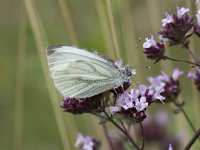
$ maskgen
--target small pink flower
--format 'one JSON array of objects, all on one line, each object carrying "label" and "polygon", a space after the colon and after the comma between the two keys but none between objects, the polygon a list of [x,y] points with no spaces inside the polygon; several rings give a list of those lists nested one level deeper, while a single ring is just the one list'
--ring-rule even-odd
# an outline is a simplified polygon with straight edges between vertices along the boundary
[{"label": "small pink flower", "polygon": [[200,38],[200,10],[198,10],[196,14],[197,23],[194,25],[194,31]]},{"label": "small pink flower", "polygon": [[113,115],[119,111],[120,111],[120,108],[115,106],[110,106],[110,111],[112,115]]},{"label": "small pink flower", "polygon": [[174,69],[174,70],[172,74],[172,78],[175,80],[176,80],[183,74],[183,70],[182,72],[179,68],[178,68]]},{"label": "small pink flower", "polygon": [[148,56],[146,57],[153,60],[157,60],[155,61],[157,62],[164,58],[165,49],[164,45],[162,41],[160,42],[156,42],[153,35],[151,35],[150,38],[145,38],[145,42],[143,44],[144,51],[143,52]]},{"label": "small pink flower", "polygon": [[132,69],[131,72],[132,75],[135,75],[136,74],[136,70]]},{"label": "small pink flower", "polygon": [[143,48],[148,48],[153,47],[158,48],[157,42],[155,40],[153,35],[151,35],[150,38],[145,38],[145,42],[143,44]]},{"label": "small pink flower", "polygon": [[140,99],[136,99],[135,102],[135,107],[138,112],[143,111],[148,105],[148,103],[146,101],[146,97],[142,96]]},{"label": "small pink flower", "polygon": [[163,27],[170,23],[173,23],[174,22],[173,15],[171,15],[166,12],[165,13],[166,18],[162,19],[162,25]]},{"label": "small pink flower", "polygon": [[197,22],[200,27],[200,10],[198,10],[196,14]]},{"label": "small pink flower", "polygon": [[184,15],[189,12],[189,8],[185,8],[183,7],[181,8],[177,6],[177,14],[178,18],[180,18]]},{"label": "small pink flower", "polygon": [[151,85],[150,86],[151,89],[155,89],[156,91],[156,93],[154,95],[154,99],[158,99],[162,102],[165,98],[163,96],[167,97],[168,99],[172,100],[173,97],[178,95],[180,91],[180,88],[178,79],[183,73],[184,72],[177,68],[173,70],[172,76],[170,76],[163,71],[161,71],[161,74],[155,77],[148,77],[148,80]]},{"label": "small pink flower", "polygon": [[190,71],[189,73],[188,71],[188,78],[193,79],[197,79],[197,77],[195,73]]},{"label": "small pink flower", "polygon": [[169,144],[168,150],[173,150],[172,144]]},{"label": "small pink flower", "polygon": [[200,90],[200,70],[198,66],[197,69],[195,73],[190,71],[188,74],[188,78],[193,79],[194,80],[194,84],[195,84],[199,92]]},{"label": "small pink flower", "polygon": [[92,137],[88,136],[84,136],[80,133],[77,134],[76,144],[75,142],[75,147],[80,147],[81,149],[82,150],[94,150],[95,148],[96,140]]},{"label": "small pink flower", "polygon": [[193,18],[189,16],[188,12],[189,10],[189,8],[185,8],[183,7],[181,8],[177,6],[177,15],[171,15],[167,13],[165,13],[166,18],[162,20],[162,27],[159,33],[163,40],[164,39],[168,42],[170,46],[176,45],[179,44],[187,45],[189,42],[188,38],[193,34]]}]

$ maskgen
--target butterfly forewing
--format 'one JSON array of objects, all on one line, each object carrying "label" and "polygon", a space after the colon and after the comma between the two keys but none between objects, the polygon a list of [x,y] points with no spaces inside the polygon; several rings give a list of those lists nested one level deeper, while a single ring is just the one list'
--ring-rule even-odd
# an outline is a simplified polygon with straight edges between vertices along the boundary
[{"label": "butterfly forewing", "polygon": [[108,90],[117,86],[120,86],[123,82],[117,85],[116,84],[116,80],[118,80],[120,76],[120,72],[118,67],[117,67],[111,62],[93,53],[87,51],[72,47],[64,46],[57,46],[47,48],[47,56],[50,73],[56,88],[62,95],[66,97],[79,98],[79,99],[93,96]]}]

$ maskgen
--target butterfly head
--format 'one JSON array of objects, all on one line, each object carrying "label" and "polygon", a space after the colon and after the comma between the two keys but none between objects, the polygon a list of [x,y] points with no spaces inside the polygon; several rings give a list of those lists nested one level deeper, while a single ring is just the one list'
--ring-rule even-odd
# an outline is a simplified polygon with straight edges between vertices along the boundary
[{"label": "butterfly head", "polygon": [[125,73],[127,76],[131,76],[133,74],[132,71],[131,67],[128,65],[126,65],[125,68]]},{"label": "butterfly head", "polygon": [[126,66],[122,68],[123,67],[119,67],[120,72],[120,76],[116,82],[115,81],[116,85],[116,88],[113,88],[116,90],[111,91],[115,94],[121,94],[126,90],[128,89],[131,83],[131,75],[136,74],[134,73],[135,71],[128,65],[126,65]]},{"label": "butterfly head", "polygon": [[121,76],[123,79],[123,80],[127,80],[128,79],[129,80],[132,75],[136,74],[135,70],[134,70],[128,65],[127,64],[124,68],[120,68]]}]

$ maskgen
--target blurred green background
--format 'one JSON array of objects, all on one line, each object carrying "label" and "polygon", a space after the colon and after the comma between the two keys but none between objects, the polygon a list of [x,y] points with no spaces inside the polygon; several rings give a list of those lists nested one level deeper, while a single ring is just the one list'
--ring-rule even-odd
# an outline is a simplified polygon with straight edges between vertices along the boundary
[{"label": "blurred green background", "polygon": [[[94,135],[104,143],[102,149],[107,149],[108,147],[100,125],[98,125],[98,120],[90,116],[86,115],[76,116],[62,112],[63,110],[59,107],[62,98],[53,87],[48,73],[45,52],[45,48],[53,44],[75,45],[81,48],[85,48],[91,51],[97,50],[98,52],[115,60],[121,56],[126,63],[129,63],[135,67],[138,73],[134,80],[138,83],[146,83],[146,77],[150,75],[157,75],[161,69],[169,73],[172,73],[173,68],[178,67],[187,72],[190,68],[188,65],[178,63],[164,62],[153,65],[152,61],[147,60],[145,56],[142,52],[142,45],[144,38],[150,35],[150,33],[154,34],[157,39],[157,33],[161,27],[161,18],[164,17],[163,12],[168,11],[172,13],[176,13],[176,4],[190,8],[190,13],[195,15],[196,7],[194,1],[167,0],[65,0],[0,0],[0,15],[1,19],[0,26],[0,85],[0,146],[0,150],[42,150],[46,149],[51,150],[68,150],[73,149],[76,134],[78,131],[90,135]],[[200,110],[200,104],[199,95],[190,81],[186,79],[186,74],[181,79],[181,84],[182,90],[181,97],[186,103],[186,110],[197,128],[200,124],[199,114]],[[172,132],[185,132],[187,136],[186,141],[192,137],[193,133],[182,115],[175,115],[168,129]],[[187,53],[179,46],[167,49],[168,54],[176,58],[189,59]],[[191,41],[191,46],[197,55],[199,55],[199,39],[195,37]],[[163,109],[168,109],[171,113],[173,106],[159,105]],[[149,110],[153,112],[157,107],[152,106]],[[151,69],[144,69],[150,64]]]}]

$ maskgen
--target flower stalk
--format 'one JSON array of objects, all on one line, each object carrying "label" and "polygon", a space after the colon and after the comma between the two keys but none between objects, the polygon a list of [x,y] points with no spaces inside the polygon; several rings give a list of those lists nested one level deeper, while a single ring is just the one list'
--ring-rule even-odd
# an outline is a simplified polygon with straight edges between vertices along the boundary
[{"label": "flower stalk", "polygon": [[198,64],[190,61],[177,59],[169,57],[170,56],[164,56],[164,60],[169,60],[173,61],[186,63],[189,64],[196,66],[198,66]]},{"label": "flower stalk", "polygon": [[200,66],[199,62],[192,51],[189,47],[190,46],[184,46],[188,52],[192,57],[196,63],[198,67],[199,66]]},{"label": "flower stalk", "polygon": [[106,124],[101,125],[103,126],[103,130],[105,134],[107,140],[109,144],[111,150],[114,150],[114,147],[110,137],[109,136],[109,135]]},{"label": "flower stalk", "polygon": [[179,100],[175,100],[174,103],[176,107],[180,110],[186,119],[194,133],[196,133],[196,130],[192,122],[189,117],[185,111],[183,107],[184,104],[179,102],[177,101]]},{"label": "flower stalk", "polygon": [[144,149],[144,141],[145,143],[144,132],[142,122],[139,123],[140,126],[142,139],[142,145],[141,149]]},{"label": "flower stalk", "polygon": [[189,142],[184,149],[185,150],[189,150],[195,142],[200,136],[200,127],[193,137]]},{"label": "flower stalk", "polygon": [[128,130],[124,130],[121,126],[116,123],[112,117],[111,118],[105,110],[104,113],[108,120],[116,127],[128,138],[126,139],[130,139],[129,140],[134,146],[137,150],[143,150],[139,148],[139,147],[128,132],[126,131]]}]

